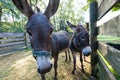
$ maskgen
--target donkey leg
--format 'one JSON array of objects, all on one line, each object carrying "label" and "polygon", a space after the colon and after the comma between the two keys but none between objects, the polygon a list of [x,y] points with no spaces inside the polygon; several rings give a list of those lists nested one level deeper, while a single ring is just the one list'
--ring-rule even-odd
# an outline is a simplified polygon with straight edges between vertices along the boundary
[{"label": "donkey leg", "polygon": [[72,52],[73,60],[74,67],[73,68],[72,74],[75,74],[76,66],[76,53],[74,52]]},{"label": "donkey leg", "polygon": [[86,61],[85,56],[84,57],[84,61]]},{"label": "donkey leg", "polygon": [[47,80],[45,78],[45,74],[41,74],[41,76],[42,80]]},{"label": "donkey leg", "polygon": [[33,55],[33,56],[36,61],[36,56]]},{"label": "donkey leg", "polygon": [[65,49],[65,61],[68,61],[67,52]]},{"label": "donkey leg", "polygon": [[80,53],[80,59],[82,70],[84,73],[83,61],[82,57],[82,53]]},{"label": "donkey leg", "polygon": [[55,74],[54,72],[55,77],[54,75],[54,80],[57,80],[57,69],[58,63],[57,65],[58,58],[58,54],[54,59],[54,66]]},{"label": "donkey leg", "polygon": [[71,61],[70,53],[69,49],[68,49],[69,61]]}]

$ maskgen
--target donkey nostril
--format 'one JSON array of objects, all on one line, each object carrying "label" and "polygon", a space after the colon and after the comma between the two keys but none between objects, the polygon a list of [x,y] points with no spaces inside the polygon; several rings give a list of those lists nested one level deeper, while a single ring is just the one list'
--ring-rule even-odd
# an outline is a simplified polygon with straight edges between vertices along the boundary
[{"label": "donkey nostril", "polygon": [[41,73],[40,68],[37,69],[38,73]]},{"label": "donkey nostril", "polygon": [[52,68],[52,63],[51,66]]},{"label": "donkey nostril", "polygon": [[50,71],[52,67],[52,64],[50,64],[50,66],[46,68],[43,69],[39,68],[38,69],[38,73],[43,74],[44,74]]},{"label": "donkey nostril", "polygon": [[52,67],[52,65],[51,63],[48,69],[48,71],[50,71]]}]

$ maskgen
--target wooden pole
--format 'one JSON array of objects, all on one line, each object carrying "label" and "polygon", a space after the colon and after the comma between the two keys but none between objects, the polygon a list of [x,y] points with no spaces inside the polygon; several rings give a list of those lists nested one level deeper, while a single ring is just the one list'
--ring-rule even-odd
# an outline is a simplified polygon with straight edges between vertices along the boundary
[{"label": "wooden pole", "polygon": [[27,38],[27,33],[25,31],[24,36],[25,45],[26,49],[28,49]]},{"label": "wooden pole", "polygon": [[91,44],[91,48],[92,50],[91,57],[91,75],[96,78],[97,78],[97,63],[98,59],[97,50],[98,47],[97,42],[97,26],[96,28],[97,24],[96,26],[97,18],[97,2],[93,2],[91,3],[90,4],[90,29],[91,39],[90,37],[91,41],[90,40]]}]

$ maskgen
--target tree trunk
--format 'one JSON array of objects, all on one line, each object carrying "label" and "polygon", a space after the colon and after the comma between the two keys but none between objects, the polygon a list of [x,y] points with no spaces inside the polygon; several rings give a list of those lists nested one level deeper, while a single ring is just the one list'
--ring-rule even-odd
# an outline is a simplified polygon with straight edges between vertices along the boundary
[{"label": "tree trunk", "polygon": [[0,25],[1,27],[1,23],[2,11],[2,7],[0,5]]},{"label": "tree trunk", "polygon": [[2,25],[1,21],[2,13],[2,7],[0,5],[0,33],[1,31]]}]

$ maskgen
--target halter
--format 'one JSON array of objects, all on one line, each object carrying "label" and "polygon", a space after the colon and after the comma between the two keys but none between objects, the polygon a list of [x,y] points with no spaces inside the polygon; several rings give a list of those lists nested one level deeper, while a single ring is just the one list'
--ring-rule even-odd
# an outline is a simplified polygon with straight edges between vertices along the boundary
[{"label": "halter", "polygon": [[[74,40],[73,43],[76,48],[81,51],[76,44]],[[80,45],[80,42],[78,41],[78,43]],[[75,40],[75,39],[74,39]]]},{"label": "halter", "polygon": [[32,53],[34,56],[38,56],[36,55],[41,56],[50,56],[51,54],[51,52],[45,51],[34,51],[33,49]]}]

